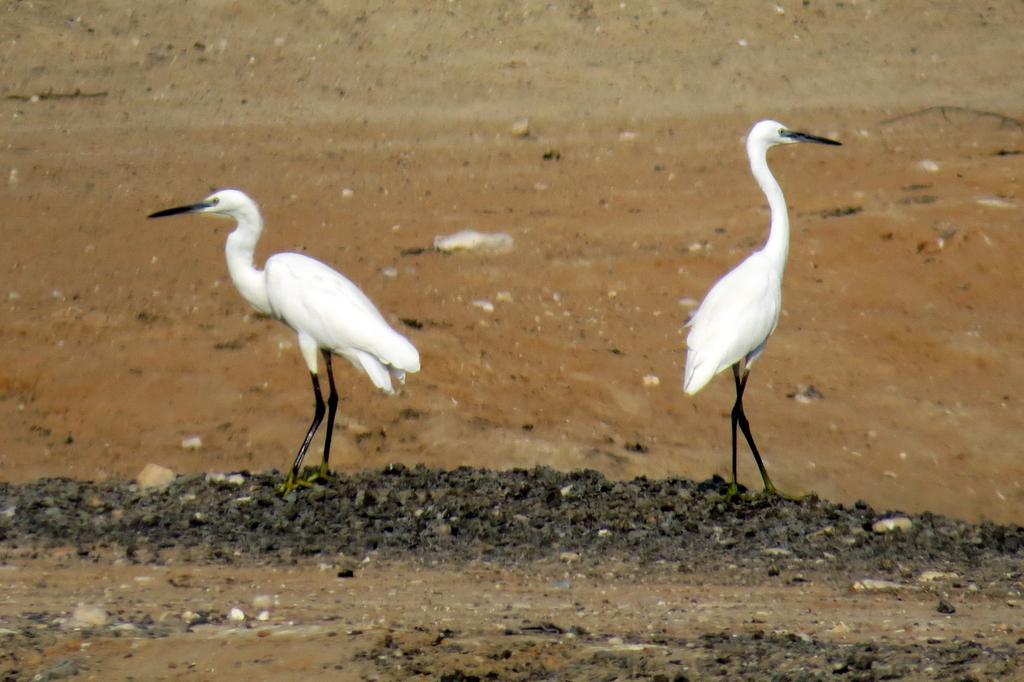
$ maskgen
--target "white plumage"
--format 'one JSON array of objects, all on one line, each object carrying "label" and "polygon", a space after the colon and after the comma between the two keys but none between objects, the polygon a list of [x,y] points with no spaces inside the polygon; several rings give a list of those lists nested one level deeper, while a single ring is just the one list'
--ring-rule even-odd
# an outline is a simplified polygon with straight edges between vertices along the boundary
[{"label": "white plumage", "polygon": [[782,190],[767,166],[767,150],[773,146],[798,142],[838,145],[835,141],[789,130],[777,121],[765,120],[754,125],[747,138],[747,151],[753,175],[766,196],[771,210],[771,225],[768,240],[762,249],[754,253],[715,283],[689,321],[690,331],[687,338],[687,353],[683,385],[686,393],[693,395],[707,385],[716,374],[729,367],[733,369],[737,397],[732,412],[732,481],[729,495],[737,493],[736,428],[740,427],[753,453],[767,492],[775,492],[755,444],[743,409],[742,398],[751,366],[763,352],[768,339],[777,326],[781,310],[782,284],[789,246],[789,222],[786,204]]},{"label": "white plumage", "polygon": [[[420,368],[419,354],[412,344],[390,326],[367,296],[345,276],[317,260],[298,253],[275,254],[268,259],[262,271],[253,264],[254,251],[263,229],[263,220],[256,203],[241,191],[228,189],[220,191],[195,204],[154,212],[151,218],[187,213],[208,213],[235,218],[236,228],[228,235],[225,251],[229,272],[238,291],[254,308],[285,323],[297,333],[299,348],[311,374],[315,400],[314,417],[284,486],[285,492],[327,476],[330,445],[338,399],[331,363],[332,353],[343,357],[367,374],[376,387],[390,394],[394,392],[392,378],[404,384],[405,374],[418,372]],[[328,422],[321,467],[310,481],[297,478],[301,464],[325,412],[318,376],[318,352],[324,356],[331,393],[326,403]]]},{"label": "white plumage", "polygon": [[301,336],[305,336],[315,343],[311,358],[303,347],[303,354],[312,371],[317,364],[316,350],[325,349],[348,360],[355,366],[365,371],[376,386],[387,393],[394,393],[392,377],[403,383],[406,372],[414,373],[420,370],[418,351],[406,338],[393,330],[366,295],[351,281],[325,264],[302,254],[282,253],[268,258],[264,269],[271,315],[284,322]]},{"label": "white plumage", "polygon": [[[714,285],[688,324],[692,328],[686,340],[688,349],[684,379],[684,390],[691,395],[695,394],[719,372],[744,359],[747,370],[763,351],[768,338],[776,328],[781,310],[781,280],[760,250],[754,253]],[[743,320],[741,327],[736,325],[737,320]]]}]

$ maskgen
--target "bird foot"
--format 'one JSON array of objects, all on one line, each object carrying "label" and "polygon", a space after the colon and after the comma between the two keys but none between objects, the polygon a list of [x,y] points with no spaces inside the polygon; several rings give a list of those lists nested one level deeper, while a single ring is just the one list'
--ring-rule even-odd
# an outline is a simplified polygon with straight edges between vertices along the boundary
[{"label": "bird foot", "polygon": [[769,483],[765,487],[761,494],[766,497],[776,497],[793,502],[801,502],[807,495],[796,495],[790,494],[780,491],[773,485]]},{"label": "bird foot", "polygon": [[337,481],[337,476],[331,472],[326,463],[322,463],[315,471],[304,479],[301,479],[305,485],[310,487],[318,483],[331,483]]},{"label": "bird foot", "polygon": [[763,498],[770,498],[774,497],[793,502],[801,502],[807,495],[793,495],[780,491],[771,484],[766,485],[763,491],[756,493],[749,492],[745,488],[741,489],[737,483],[732,482],[723,497],[726,502],[731,502],[738,499],[755,500]]},{"label": "bird foot", "polygon": [[283,496],[286,496],[300,488],[308,488],[313,487],[314,483],[298,477],[294,471],[290,471],[288,476],[283,483],[277,486],[277,492]]}]

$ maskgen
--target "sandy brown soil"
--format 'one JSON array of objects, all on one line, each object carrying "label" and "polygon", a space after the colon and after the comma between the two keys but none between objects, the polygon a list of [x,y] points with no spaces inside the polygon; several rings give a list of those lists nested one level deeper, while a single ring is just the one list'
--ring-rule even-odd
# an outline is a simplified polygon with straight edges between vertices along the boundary
[{"label": "sandy brown soil", "polygon": [[[334,565],[307,565],[285,568],[227,568],[211,566],[109,567],[59,561],[35,563],[31,572],[15,562],[5,573],[11,600],[34,603],[42,611],[65,609],[67,598],[112,609],[112,634],[99,635],[67,616],[62,637],[44,633],[42,650],[25,652],[20,663],[35,670],[59,670],[61,661],[71,661],[84,679],[304,679],[324,675],[345,679],[435,679],[456,673],[490,679],[601,679],[613,661],[621,679],[653,679],[644,671],[672,669],[692,680],[716,677],[716,667],[728,668],[706,652],[701,639],[711,633],[737,638],[759,637],[779,642],[824,641],[842,646],[860,641],[873,642],[878,649],[935,649],[965,633],[993,648],[1018,640],[1019,609],[988,598],[973,598],[952,616],[936,613],[937,596],[930,590],[916,590],[897,597],[892,594],[861,595],[844,585],[816,582],[780,583],[751,591],[747,585],[713,584],[668,570],[636,573],[632,567],[604,566],[599,572],[562,565],[535,566],[529,573],[483,566],[457,571],[390,564],[371,566],[350,584],[337,578]],[[799,664],[766,671],[763,661],[751,660],[745,679],[770,679],[772,674],[799,673]],[[219,622],[188,625],[181,617],[190,613],[216,614]],[[161,635],[141,635],[132,618],[159,624]],[[976,668],[980,679],[1000,677],[982,659],[965,669]],[[266,620],[257,622],[253,599],[271,602]],[[234,607],[248,614],[250,621],[233,623],[222,617]],[[835,679],[858,679],[837,665]],[[4,604],[3,618],[14,621],[16,610]],[[929,679],[927,673],[889,678]]]},{"label": "sandy brown soil", "polygon": [[[794,227],[782,322],[751,379],[746,406],[776,484],[833,500],[1003,522],[1024,522],[1022,274],[1019,183],[1024,155],[1019,3],[727,2],[270,3],[202,2],[162,7],[111,0],[75,4],[34,0],[0,8],[0,155],[7,184],[2,195],[4,324],[0,329],[0,478],[19,483],[50,475],[93,480],[129,479],[151,460],[182,472],[285,469],[309,417],[308,379],[289,330],[250,314],[228,280],[221,250],[230,224],[196,218],[150,223],[144,215],[235,185],[260,201],[269,225],[258,255],[297,249],[331,263],[354,278],[420,349],[424,367],[395,399],[373,393],[364,376],[341,369],[343,424],[333,463],[347,472],[397,462],[435,466],[595,468],[613,477],[726,474],[731,383],[723,376],[693,399],[680,392],[685,316],[714,280],[764,239],[768,214],[746,167],[741,141],[753,121],[770,115],[796,128],[841,139],[844,147],[777,149],[770,160],[786,191]],[[509,231],[517,248],[503,255],[416,253],[436,236],[467,228]],[[810,384],[824,397],[806,405],[789,397]],[[753,486],[757,470],[744,457],[740,477]],[[531,122],[528,138],[510,132],[523,117]],[[204,447],[185,451],[180,442],[196,434]],[[495,303],[491,314],[471,304],[482,298]]]}]

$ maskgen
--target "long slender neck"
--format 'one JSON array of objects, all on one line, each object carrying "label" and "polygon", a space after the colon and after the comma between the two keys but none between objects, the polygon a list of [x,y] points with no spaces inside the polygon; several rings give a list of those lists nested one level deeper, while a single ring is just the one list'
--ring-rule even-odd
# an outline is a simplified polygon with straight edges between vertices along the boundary
[{"label": "long slender neck", "polygon": [[230,214],[236,219],[237,225],[235,230],[230,233],[227,239],[225,250],[228,269],[233,282],[241,295],[255,308],[265,314],[271,314],[266,285],[263,271],[256,268],[253,261],[254,251],[263,228],[263,220],[257,208],[253,206],[240,209]]},{"label": "long slender neck", "polygon": [[784,270],[789,249],[790,229],[786,202],[781,188],[768,167],[766,155],[767,146],[755,142],[747,144],[747,150],[752,172],[768,201],[771,214],[771,223],[769,236],[762,251],[776,263],[780,274]]}]

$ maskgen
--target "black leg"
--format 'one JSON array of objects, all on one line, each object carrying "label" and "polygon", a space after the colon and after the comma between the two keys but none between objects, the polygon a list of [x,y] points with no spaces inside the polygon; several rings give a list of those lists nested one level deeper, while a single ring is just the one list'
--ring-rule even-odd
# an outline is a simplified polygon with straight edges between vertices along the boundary
[{"label": "black leg", "polygon": [[743,409],[742,398],[750,371],[744,371],[741,378],[738,362],[733,368],[736,385],[737,397],[732,413],[733,431],[733,452],[734,482],[736,474],[736,434],[735,429],[738,424],[751,450],[763,480],[765,491],[774,494],[776,490],[769,477],[752,435],[749,424]]},{"label": "black leg", "polygon": [[332,357],[329,351],[324,350],[322,353],[325,361],[329,383],[330,392],[327,402],[327,429],[325,435],[325,440],[322,463],[320,470],[320,474],[325,477],[329,473],[328,465],[333,432],[337,407],[339,400],[333,375],[332,362]]},{"label": "black leg", "polygon": [[731,413],[731,431],[732,453],[732,479],[729,491],[731,496],[738,493],[737,457],[737,427],[739,416],[742,412],[741,400],[744,384],[740,382],[739,363],[732,365],[736,389],[736,401]]},{"label": "black leg", "polygon": [[315,373],[311,373],[312,383],[315,399],[315,409],[313,418],[304,440],[296,456],[289,478],[289,482],[293,483],[297,480],[302,462],[309,448],[311,442],[322,420],[325,410],[325,404],[322,396],[318,378]]}]

